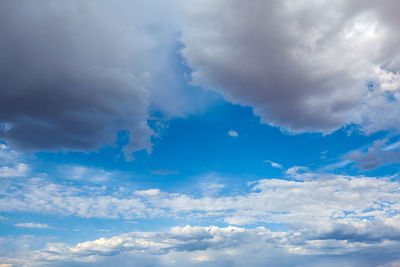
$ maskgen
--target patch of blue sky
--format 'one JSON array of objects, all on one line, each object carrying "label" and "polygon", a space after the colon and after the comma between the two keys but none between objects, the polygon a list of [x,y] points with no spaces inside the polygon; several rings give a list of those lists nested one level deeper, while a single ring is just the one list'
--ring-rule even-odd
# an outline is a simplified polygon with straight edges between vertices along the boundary
[{"label": "patch of blue sky", "polygon": [[[231,183],[236,181],[240,183],[261,178],[283,178],[284,170],[270,166],[263,161],[270,160],[281,165],[286,169],[295,166],[305,166],[312,169],[316,169],[342,161],[341,157],[350,151],[369,146],[375,140],[383,138],[386,133],[381,132],[367,136],[356,132],[348,135],[346,128],[329,135],[325,135],[309,133],[294,135],[283,134],[278,128],[259,123],[259,118],[253,115],[251,108],[234,105],[221,101],[206,112],[199,115],[191,115],[186,118],[170,120],[164,123],[168,126],[168,130],[163,133],[154,144],[153,151],[149,154],[143,151],[134,154],[135,159],[127,162],[123,157],[122,151],[126,136],[125,132],[120,132],[115,146],[106,146],[95,152],[84,153],[71,151],[54,153],[38,153],[35,164],[38,172],[51,170],[48,165],[85,166],[93,168],[101,168],[106,171],[118,170],[125,175],[119,175],[119,182],[132,182],[145,187],[155,187],[167,190],[175,190],[181,186],[185,187],[195,182],[201,182],[201,177],[211,173],[216,173],[220,175],[221,182],[228,176]],[[230,129],[235,129],[239,134],[238,138],[232,138],[227,134]],[[346,171],[353,173],[360,172],[350,166],[344,166]]]}]

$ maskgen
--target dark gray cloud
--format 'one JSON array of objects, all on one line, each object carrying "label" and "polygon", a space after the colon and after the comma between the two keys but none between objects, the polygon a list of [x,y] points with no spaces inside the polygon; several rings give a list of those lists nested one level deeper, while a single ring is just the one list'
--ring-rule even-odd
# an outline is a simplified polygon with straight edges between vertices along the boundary
[{"label": "dark gray cloud", "polygon": [[[41,149],[57,150],[63,148],[88,150],[114,141],[118,130],[128,129],[131,133],[128,151],[150,147],[150,138],[153,133],[147,124],[149,117],[149,107],[152,103],[151,98],[158,101],[157,95],[149,89],[155,64],[161,70],[166,59],[160,59],[155,50],[159,50],[158,33],[151,33],[135,15],[144,12],[139,4],[129,6],[123,1],[116,2],[117,12],[104,1],[95,3],[88,1],[54,1],[50,0],[28,1],[14,1],[6,0],[0,2],[0,125],[0,137],[13,147],[30,150]],[[131,10],[128,17],[124,8]]]},{"label": "dark gray cloud", "polygon": [[395,163],[400,163],[400,152],[397,147],[392,145],[398,145],[398,143],[393,144],[388,146],[386,144],[388,140],[376,140],[372,146],[368,148],[365,152],[360,150],[354,151],[345,156],[350,160],[354,161],[358,167],[364,170],[368,170],[380,167],[384,165]]},{"label": "dark gray cloud", "polygon": [[[182,37],[185,47],[182,52],[188,63],[193,69],[192,77],[194,82],[222,93],[229,101],[254,107],[254,111],[265,122],[282,127],[292,132],[315,131],[330,132],[348,123],[357,123],[367,132],[394,127],[400,128],[398,101],[400,84],[398,47],[400,39],[397,34],[398,16],[393,12],[398,6],[398,1],[386,1],[382,3],[371,1],[298,1],[254,1],[250,2],[219,0],[215,1],[196,1],[183,5],[185,20]],[[373,85],[371,89],[366,88],[369,82]],[[387,97],[390,92],[391,98]]]}]

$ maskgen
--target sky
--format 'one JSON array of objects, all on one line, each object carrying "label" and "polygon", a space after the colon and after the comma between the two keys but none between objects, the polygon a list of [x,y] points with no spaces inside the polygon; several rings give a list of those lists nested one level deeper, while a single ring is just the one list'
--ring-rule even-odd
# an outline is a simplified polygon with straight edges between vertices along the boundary
[{"label": "sky", "polygon": [[334,266],[399,267],[400,260],[400,37],[398,33],[400,2],[395,0],[374,1],[370,0],[284,0],[280,1],[196,0],[107,1],[3,0],[0,4],[0,267],[45,266],[308,266]]}]

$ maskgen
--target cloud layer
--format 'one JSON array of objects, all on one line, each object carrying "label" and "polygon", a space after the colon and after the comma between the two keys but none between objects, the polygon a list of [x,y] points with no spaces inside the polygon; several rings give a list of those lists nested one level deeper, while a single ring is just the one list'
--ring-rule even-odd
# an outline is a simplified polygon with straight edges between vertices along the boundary
[{"label": "cloud layer", "polygon": [[291,169],[287,173],[296,180],[280,180],[276,179],[260,180],[252,184],[246,193],[228,196],[208,195],[197,197],[180,193],[167,193],[158,189],[136,190],[121,187],[115,188],[85,186],[81,188],[53,183],[40,178],[34,178],[27,180],[6,180],[0,188],[0,212],[27,212],[75,216],[88,218],[139,219],[154,219],[167,218],[174,221],[184,220],[195,223],[206,219],[208,223],[213,222],[234,225],[256,225],[272,223],[281,225],[300,232],[307,236],[329,238],[334,236],[336,239],[369,242],[400,239],[400,187],[399,182],[390,177],[379,178],[343,176],[331,174],[311,173],[297,167]]},{"label": "cloud layer", "polygon": [[[223,228],[213,226],[207,227],[175,227],[165,232],[133,232],[107,238],[84,242],[71,246],[61,243],[49,243],[45,249],[31,252],[13,262],[23,264],[28,262],[33,266],[44,264],[51,266],[105,266],[111,263],[121,266],[250,266],[336,266],[344,263],[348,266],[376,266],[377,263],[382,264],[393,262],[398,259],[393,252],[399,249],[400,245],[398,241],[379,244],[356,242],[346,242],[341,240],[311,239],[305,239],[301,233],[295,232],[286,233],[282,232],[273,232],[262,227],[252,229],[240,228],[231,226]],[[345,255],[351,251],[353,255]]]}]

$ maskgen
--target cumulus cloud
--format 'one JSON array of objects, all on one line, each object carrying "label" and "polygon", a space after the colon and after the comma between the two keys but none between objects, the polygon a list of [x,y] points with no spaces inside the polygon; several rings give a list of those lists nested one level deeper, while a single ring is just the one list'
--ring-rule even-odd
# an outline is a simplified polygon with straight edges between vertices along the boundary
[{"label": "cumulus cloud", "polygon": [[[169,1],[158,2],[163,7],[163,14],[145,4],[117,1],[112,6],[105,1],[92,2],[88,1],[74,1],[60,2],[48,0],[14,2],[7,0],[0,3],[0,86],[1,90],[0,109],[0,138],[14,148],[29,150],[45,149],[49,150],[68,149],[89,150],[114,142],[118,130],[130,130],[130,139],[126,150],[129,152],[140,149],[150,149],[150,137],[154,134],[147,123],[150,107],[157,106],[167,114],[182,115],[186,109],[167,100],[165,104],[162,100],[166,92],[178,102],[182,102],[185,95],[165,80],[161,89],[157,77],[170,62],[169,56],[175,43],[174,29],[172,19],[167,23],[162,23],[169,15]],[[175,111],[168,111],[173,104]],[[148,14],[146,18],[139,14]]]},{"label": "cumulus cloud", "polygon": [[[191,266],[195,264],[209,266],[243,266],[251,261],[253,266],[263,266],[279,262],[279,266],[292,266],[303,259],[306,267],[311,262],[320,262],[314,266],[337,266],[342,260],[348,264],[355,260],[354,266],[374,266],[394,260],[400,245],[400,185],[397,177],[380,177],[350,176],[327,173],[314,173],[303,167],[297,166],[286,170],[287,180],[263,179],[250,184],[247,190],[229,195],[209,194],[197,197],[177,192],[165,192],[156,188],[141,190],[118,187],[92,186],[77,187],[66,184],[58,184],[42,179],[8,179],[0,185],[0,212],[20,212],[27,211],[40,214],[70,215],[88,218],[131,219],[150,219],[154,221],[167,218],[181,226],[182,222],[196,224],[204,219],[210,224],[242,225],[242,227],[176,227],[166,232],[134,232],[73,245],[63,244],[50,244],[45,248],[17,258],[21,265],[26,260],[58,266],[70,266],[74,264],[102,266],[117,261],[122,264],[134,261],[140,265]],[[284,231],[272,232],[267,228],[271,225],[280,225]],[[359,255],[371,255],[366,264],[359,262]],[[34,223],[22,223],[24,227],[42,225]],[[335,261],[329,261],[334,254]],[[281,262],[282,257],[286,259],[285,263]]]},{"label": "cumulus cloud", "polygon": [[8,180],[0,186],[0,211],[6,212],[25,211],[50,214],[71,215],[88,218],[121,218],[125,219],[152,218],[167,218],[177,221],[184,220],[194,222],[206,217],[208,222],[225,222],[226,224],[241,225],[266,224],[271,223],[280,224],[311,237],[325,239],[354,240],[366,242],[373,242],[384,240],[400,240],[400,216],[400,184],[394,177],[358,177],[319,173],[313,173],[303,168],[295,167],[288,170],[288,180],[268,179],[258,181],[250,186],[247,192],[231,195],[209,194],[197,197],[182,193],[168,193],[155,188],[144,190],[130,190],[126,188],[114,188],[87,186],[80,188],[72,186],[56,184],[42,179],[16,180]]},{"label": "cumulus cloud", "polygon": [[353,123],[359,124],[362,130],[368,133],[383,129],[400,128],[399,116],[400,70],[399,45],[400,39],[397,33],[398,17],[393,11],[399,8],[399,2],[392,0],[379,3],[371,1],[293,1],[259,1],[251,2],[219,0],[215,1],[205,1],[183,2],[184,22],[182,40],[184,46],[182,53],[189,65],[193,69],[192,78],[194,83],[220,92],[229,101],[254,107],[254,112],[261,116],[262,121],[281,127],[292,132],[316,131],[327,133],[335,130],[346,124]]}]

